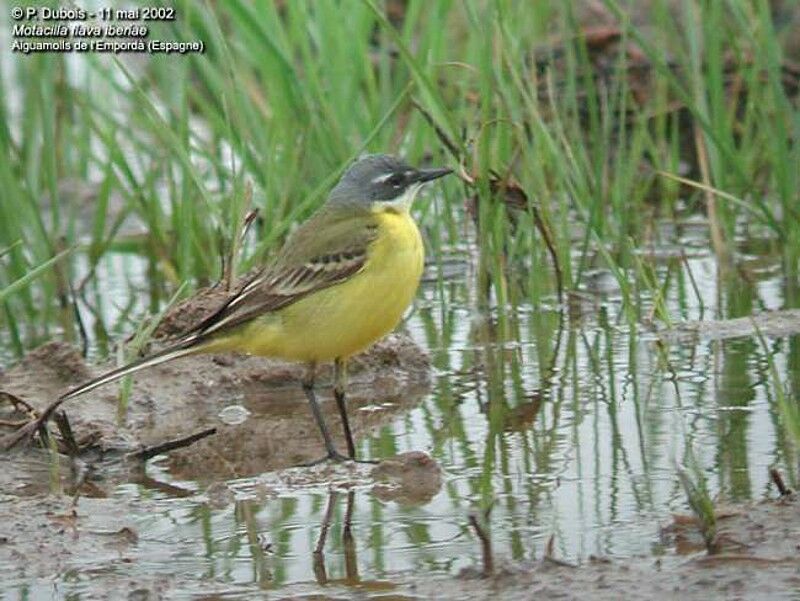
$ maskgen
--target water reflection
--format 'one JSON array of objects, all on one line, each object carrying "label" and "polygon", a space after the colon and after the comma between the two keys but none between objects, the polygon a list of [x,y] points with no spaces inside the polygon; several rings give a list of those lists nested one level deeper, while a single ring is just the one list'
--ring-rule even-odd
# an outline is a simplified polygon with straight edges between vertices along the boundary
[{"label": "water reflection", "polygon": [[331,580],[328,575],[326,567],[325,547],[334,511],[340,495],[337,491],[329,491],[327,506],[320,529],[320,534],[313,552],[312,563],[315,576],[317,583],[324,586],[330,584],[341,584],[349,586],[358,586],[376,589],[387,588],[385,584],[374,582],[363,582],[359,576],[357,545],[353,534],[352,521],[356,495],[354,490],[349,490],[346,494],[346,506],[344,518],[341,528],[341,543],[344,566],[344,577],[337,580]]},{"label": "water reflection", "polygon": [[[409,576],[449,573],[480,564],[479,546],[467,526],[467,515],[476,508],[494,505],[489,526],[497,558],[530,560],[541,556],[547,539],[553,534],[557,556],[577,562],[592,554],[624,556],[649,552],[658,542],[658,526],[672,512],[686,512],[686,503],[673,469],[692,450],[707,477],[712,495],[738,501],[760,498],[770,491],[767,469],[774,464],[794,480],[797,453],[785,434],[769,374],[769,356],[793,395],[800,395],[800,344],[797,336],[769,338],[766,350],[751,337],[670,341],[625,326],[619,296],[611,289],[576,300],[575,310],[565,319],[557,310],[535,310],[510,286],[511,303],[502,310],[477,312],[476,286],[468,281],[431,282],[422,292],[419,308],[406,323],[407,332],[430,353],[434,374],[431,390],[396,391],[392,409],[365,420],[358,452],[367,457],[386,457],[402,451],[425,450],[444,468],[443,490],[424,505],[407,506],[375,496],[364,482],[333,486],[276,482],[259,473],[261,430],[254,428],[222,440],[236,450],[236,469],[217,470],[211,461],[156,461],[148,467],[146,478],[111,489],[109,498],[127,507],[140,535],[131,563],[121,566],[100,558],[97,564],[135,578],[143,570],[178,577],[186,594],[245,594],[254,587],[277,590],[289,595],[355,587],[368,593],[386,591]],[[677,270],[665,302],[671,314],[689,319],[705,316],[734,317],[788,303],[775,270],[756,271],[750,279],[704,286],[694,295],[681,262],[664,261],[655,267],[661,278],[668,269]],[[242,402],[263,424],[276,424],[287,410],[271,401],[267,391],[250,391]],[[685,260],[696,278],[714,283],[717,277],[713,260],[700,253]],[[231,496],[212,500],[210,490],[219,480]],[[27,579],[14,590],[36,589],[38,580]],[[230,451],[209,444],[208,451],[219,458]],[[83,585],[67,583],[63,585],[80,593]],[[253,476],[236,479],[236,470]],[[368,393],[360,405],[370,407]]]}]

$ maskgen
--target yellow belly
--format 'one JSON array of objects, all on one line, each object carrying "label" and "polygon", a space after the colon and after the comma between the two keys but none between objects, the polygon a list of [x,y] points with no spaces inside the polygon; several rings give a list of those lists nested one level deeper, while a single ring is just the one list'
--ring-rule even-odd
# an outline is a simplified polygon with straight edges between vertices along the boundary
[{"label": "yellow belly", "polygon": [[218,341],[211,350],[237,350],[259,355],[302,361],[328,361],[338,357],[344,358],[363,350],[395,328],[415,295],[423,269],[424,249],[417,226],[408,214],[385,212],[379,216],[379,232],[376,240],[372,243],[363,269],[347,281],[315,293],[274,313],[259,318],[246,326],[234,336]]}]

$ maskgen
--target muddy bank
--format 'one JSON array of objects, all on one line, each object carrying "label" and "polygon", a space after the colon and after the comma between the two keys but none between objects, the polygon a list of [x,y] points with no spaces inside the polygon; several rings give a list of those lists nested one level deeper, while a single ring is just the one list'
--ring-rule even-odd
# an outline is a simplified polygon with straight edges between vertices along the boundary
[{"label": "muddy bank", "polygon": [[[315,490],[327,495],[334,508],[346,502],[351,505],[353,490],[367,492],[380,486],[383,502],[388,479],[383,464],[404,474],[404,479],[391,478],[405,499],[415,503],[426,501],[438,491],[442,475],[437,464],[423,453],[414,452],[398,455],[376,466],[364,464],[328,464],[307,468],[286,469],[243,480],[216,483],[206,488],[174,486],[134,469],[127,473],[127,482],[139,484],[147,493],[130,497],[123,489],[105,490],[101,484],[77,497],[67,493],[71,479],[67,466],[61,465],[61,479],[52,481],[53,465],[42,457],[16,457],[13,465],[26,467],[26,475],[38,473],[50,485],[50,494],[28,487],[25,475],[17,479],[7,477],[14,470],[4,471],[0,479],[0,565],[0,595],[26,590],[34,599],[54,589],[114,599],[160,599],[171,591],[193,598],[200,592],[245,592],[213,578],[200,584],[191,574],[197,557],[197,537],[174,537],[172,520],[161,521],[161,514],[175,512],[175,523],[183,522],[180,513],[215,511],[220,515],[256,514],[271,504],[280,504],[281,498]],[[268,536],[253,525],[253,553],[271,554]],[[311,546],[302,561],[317,561]],[[175,566],[174,559],[190,565],[188,571]],[[322,531],[326,517],[313,526]],[[122,480],[118,469],[115,480]],[[429,484],[436,480],[435,491]]]},{"label": "muddy bank", "polygon": [[[77,440],[87,442],[100,452],[125,451],[178,438],[215,426],[217,433],[187,448],[170,453],[170,468],[176,477],[204,481],[247,476],[312,461],[323,454],[323,444],[299,384],[302,366],[257,357],[227,355],[186,357],[151,369],[136,376],[126,401],[121,402],[121,385],[115,382],[63,405]],[[407,337],[394,334],[350,362],[348,407],[354,436],[357,440],[419,403],[429,388],[429,362],[426,354]],[[63,343],[49,343],[28,354],[21,362],[0,375],[0,390],[11,394],[40,409],[68,389],[113,367],[109,364],[88,367],[77,350]],[[325,416],[340,448],[345,448],[341,425],[330,388],[332,367],[320,366],[318,392]],[[20,418],[7,402],[0,406],[0,417],[10,420]]]},{"label": "muddy bank", "polygon": [[[76,440],[86,447],[77,459],[52,454],[38,445],[21,446],[0,456],[0,596],[8,594],[32,598],[62,598],[159,599],[182,595],[189,599],[221,593],[251,595],[253,588],[232,586],[223,579],[196,578],[198,535],[177,536],[184,519],[163,519],[163,515],[203,512],[218,515],[223,522],[280,506],[283,499],[301,494],[342,496],[342,491],[358,490],[377,499],[409,505],[425,503],[440,491],[442,477],[440,465],[423,452],[411,452],[388,458],[378,464],[322,464],[308,469],[287,466],[321,457],[324,448],[297,382],[302,367],[258,358],[226,355],[193,357],[157,367],[137,377],[124,408],[119,404],[119,385],[111,385],[65,405]],[[406,337],[395,334],[352,361],[349,403],[355,440],[388,423],[418,403],[428,390],[430,368],[427,355]],[[39,409],[72,386],[112,366],[88,366],[73,347],[52,342],[36,350],[0,376],[0,388]],[[172,440],[212,425],[217,433],[190,446],[165,454],[146,464],[124,457],[142,446]],[[344,444],[338,415],[330,393],[331,369],[320,370],[319,391],[324,412],[341,448]],[[254,526],[251,555],[269,556],[271,544]],[[0,411],[4,419],[14,417],[9,404]],[[141,493],[125,494],[134,484]],[[265,570],[264,582],[274,579]]]},{"label": "muddy bank", "polygon": [[662,528],[662,534],[669,547],[664,555],[613,559],[592,557],[577,567],[557,560],[545,559],[532,565],[500,564],[494,576],[481,578],[477,569],[469,570],[460,577],[410,583],[410,589],[420,598],[456,598],[462,600],[477,600],[497,596],[505,600],[541,599],[652,600],[679,599],[705,601],[709,599],[788,599],[800,589],[800,501],[794,496],[775,501],[721,508],[718,514],[718,539],[721,552],[709,556],[698,547],[678,545],[678,539],[700,538],[689,516],[675,516],[675,523]]},{"label": "muddy bank", "polygon": [[[66,405],[78,438],[95,435],[97,448],[108,451],[77,492],[66,459],[55,469],[48,453],[31,446],[0,457],[0,595],[33,598],[193,599],[200,598],[281,598],[484,599],[493,595],[505,599],[630,599],[785,598],[800,585],[800,508],[796,499],[724,508],[719,519],[723,548],[718,556],[707,557],[688,527],[662,529],[671,518],[646,525],[643,535],[658,551],[628,558],[585,558],[575,567],[549,559],[523,563],[507,562],[507,550],[497,543],[496,576],[480,578],[480,546],[456,507],[456,519],[463,519],[464,532],[455,540],[468,543],[465,556],[475,567],[459,576],[444,576],[439,566],[402,571],[391,568],[399,549],[396,531],[424,532],[424,514],[413,514],[422,526],[397,523],[380,513],[386,503],[425,503],[456,480],[424,455],[412,453],[374,468],[367,465],[320,466],[310,469],[284,469],[289,463],[314,459],[323,448],[296,380],[298,368],[245,357],[222,356],[189,358],[137,376],[125,413],[120,419],[116,384]],[[351,405],[357,438],[399,418],[428,391],[428,363],[418,348],[399,337],[353,365]],[[107,366],[89,367],[72,348],[49,344],[0,376],[0,386],[39,407],[70,386],[102,371]],[[124,451],[188,434],[213,424],[220,434],[141,466],[109,461]],[[324,555],[315,554],[330,487],[339,495]],[[348,490],[357,494],[353,546],[342,548],[342,522]],[[505,431],[527,432],[539,406],[516,405]],[[765,335],[784,335],[792,323],[792,313],[757,318]],[[703,324],[699,328],[746,337],[749,319]],[[329,372],[323,372],[319,386],[326,414],[338,436],[338,420],[329,390]],[[450,539],[432,537],[433,545],[417,536],[425,553],[448,560]],[[289,572],[297,565],[314,566],[314,574],[301,578]],[[281,538],[300,531],[293,546],[281,547]],[[315,508],[277,519],[297,506]],[[579,528],[578,519],[571,516],[569,527]],[[494,526],[498,539],[505,523]],[[386,533],[375,544],[375,531]]]},{"label": "muddy bank", "polygon": [[[506,562],[502,556],[495,557],[495,575],[485,578],[479,575],[480,557],[476,541],[475,565],[458,576],[434,577],[410,573],[389,573],[383,580],[360,579],[358,567],[371,560],[369,538],[364,532],[351,534],[343,548],[323,544],[321,553],[315,553],[315,540],[310,540],[306,554],[292,560],[315,564],[316,581],[280,586],[280,599],[307,595],[316,598],[353,598],[438,599],[480,600],[496,596],[506,600],[540,599],[658,600],[675,599],[785,599],[800,587],[800,503],[794,498],[723,508],[719,518],[721,551],[714,556],[676,544],[679,537],[691,537],[689,519],[682,516],[662,529],[667,549],[658,556],[639,556],[626,559],[591,557],[578,566],[552,558],[523,564]],[[259,584],[232,584],[222,575],[206,573],[198,579],[194,562],[203,565],[190,538],[165,539],[157,528],[147,531],[147,515],[163,511],[163,502],[142,497],[130,501],[120,494],[113,498],[82,498],[74,505],[69,497],[23,498],[0,495],[0,566],[5,574],[0,591],[27,591],[29,598],[71,592],[91,598],[138,599],[194,598],[262,598],[275,576],[269,569],[274,542],[248,524],[251,568],[259,573]],[[210,504],[225,506],[246,518],[281,493],[268,480],[251,490],[247,498],[214,499],[214,493],[196,493],[192,500],[197,511]],[[325,567],[346,563],[346,577],[329,581]],[[341,538],[342,523],[333,523],[328,534],[329,541]],[[342,509],[348,495],[329,498],[334,508]],[[349,468],[355,480],[365,475],[362,466]],[[324,528],[322,522],[313,529],[317,538]]]}]

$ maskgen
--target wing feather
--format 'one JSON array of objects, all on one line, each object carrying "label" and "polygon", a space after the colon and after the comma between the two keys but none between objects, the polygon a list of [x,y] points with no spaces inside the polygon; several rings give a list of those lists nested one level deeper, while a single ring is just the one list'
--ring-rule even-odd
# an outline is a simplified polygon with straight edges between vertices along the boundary
[{"label": "wing feather", "polygon": [[236,327],[261,315],[281,309],[317,291],[342,283],[363,269],[366,262],[369,245],[377,236],[377,225],[367,216],[349,219],[326,220],[324,228],[319,228],[320,215],[304,224],[289,240],[274,263],[245,281],[232,296],[227,299],[218,310],[188,331],[184,337],[204,339]]}]

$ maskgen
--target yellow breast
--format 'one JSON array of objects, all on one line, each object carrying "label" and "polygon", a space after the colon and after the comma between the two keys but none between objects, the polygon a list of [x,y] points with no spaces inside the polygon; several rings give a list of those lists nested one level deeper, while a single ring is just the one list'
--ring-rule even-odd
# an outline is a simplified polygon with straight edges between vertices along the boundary
[{"label": "yellow breast", "polygon": [[377,215],[378,233],[375,240],[371,243],[363,269],[345,282],[312,294],[297,302],[252,323],[237,339],[247,341],[245,350],[255,354],[301,361],[328,361],[338,357],[347,357],[363,350],[395,328],[415,296],[424,265],[424,249],[419,231],[413,219],[405,212],[384,211]]}]

